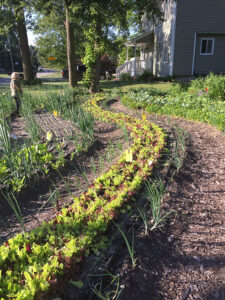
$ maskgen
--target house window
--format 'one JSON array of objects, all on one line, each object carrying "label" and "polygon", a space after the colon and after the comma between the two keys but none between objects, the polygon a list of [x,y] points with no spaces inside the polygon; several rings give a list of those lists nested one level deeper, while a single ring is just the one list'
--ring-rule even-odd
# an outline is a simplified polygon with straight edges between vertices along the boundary
[{"label": "house window", "polygon": [[215,39],[213,38],[202,38],[201,41],[200,55],[213,55],[214,53],[214,45]]}]

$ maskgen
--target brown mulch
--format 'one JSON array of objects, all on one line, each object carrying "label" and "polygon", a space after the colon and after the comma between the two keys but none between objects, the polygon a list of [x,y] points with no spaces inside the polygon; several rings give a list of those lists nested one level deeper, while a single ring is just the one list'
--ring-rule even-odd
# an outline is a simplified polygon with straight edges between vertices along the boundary
[{"label": "brown mulch", "polygon": [[[96,294],[96,289],[107,299],[116,299],[127,300],[138,299],[145,300],[172,299],[191,300],[196,299],[221,300],[225,299],[225,217],[225,135],[212,126],[198,122],[194,122],[174,117],[147,115],[147,118],[165,128],[178,126],[187,132],[186,145],[186,156],[182,167],[167,187],[167,191],[164,197],[162,211],[175,210],[161,230],[151,231],[147,237],[144,233],[143,221],[136,214],[124,221],[125,215],[120,218],[123,223],[123,229],[129,241],[131,241],[131,227],[135,230],[134,246],[135,250],[136,266],[132,267],[131,262],[125,242],[119,233],[115,233],[115,227],[109,230],[109,237],[115,235],[109,247],[100,255],[89,257],[83,266],[81,273],[76,279],[84,283],[83,289],[79,289],[70,283],[62,294],[62,300],[87,300],[100,299]],[[142,112],[129,110],[118,102],[112,105],[110,109],[140,117]],[[118,276],[112,285],[112,275],[99,275],[108,273]],[[143,197],[141,193],[135,201],[141,203]],[[122,292],[117,299],[115,291]],[[152,216],[147,212],[150,221]]]},{"label": "brown mulch", "polygon": [[[170,124],[177,125],[185,130],[188,134],[187,155],[185,163],[179,173],[175,178],[173,183],[169,185],[164,201],[165,205],[176,211],[176,215],[162,232],[163,239],[156,237],[156,246],[155,241],[151,244],[144,238],[140,247],[141,266],[145,269],[145,261],[148,261],[149,271],[145,279],[144,273],[137,269],[137,275],[141,272],[142,276],[135,282],[138,276],[134,276],[129,289],[123,295],[121,299],[162,299],[225,299],[225,135],[212,126],[197,122],[193,122],[183,119],[170,117]],[[162,126],[165,122],[168,126],[168,118],[164,116],[156,116],[150,115],[149,119]],[[129,112],[119,102],[112,106],[120,111]],[[143,290],[139,282],[143,282],[147,290],[142,294]],[[152,276],[155,286],[151,286]],[[154,255],[150,254],[152,250]]]},{"label": "brown mulch", "polygon": [[[28,231],[39,226],[44,221],[48,221],[54,218],[56,214],[64,205],[68,206],[73,201],[73,197],[80,196],[97,177],[102,173],[107,171],[110,167],[117,160],[119,156],[129,145],[124,139],[124,134],[123,130],[114,125],[96,121],[94,129],[94,137],[93,142],[86,152],[82,152],[74,156],[72,161],[68,158],[66,165],[57,172],[52,172],[47,178],[41,177],[37,182],[33,182],[33,186],[25,188],[19,193],[15,195],[21,208],[24,220],[25,230]],[[1,243],[12,237],[17,233],[23,231],[14,213],[2,195],[0,195],[0,243]],[[16,135],[22,142],[30,137],[26,132],[26,126],[22,117],[13,118],[11,125],[12,133]],[[54,137],[63,138],[67,136],[67,127],[63,133],[58,126],[53,126],[59,122],[59,117],[56,122],[54,117],[44,115],[39,119],[44,119],[46,124],[46,132],[50,127],[55,132]],[[69,146],[68,142],[64,151],[68,157],[77,145]],[[49,197],[55,192],[54,201],[49,201]],[[69,127],[69,122],[67,122],[66,126]],[[75,127],[73,131],[77,130]]]},{"label": "brown mulch", "polygon": [[[221,300],[225,299],[225,211],[225,135],[211,126],[203,123],[190,121],[174,117],[147,115],[147,118],[164,128],[181,127],[187,132],[186,147],[186,155],[183,166],[168,185],[163,201],[163,211],[174,210],[174,212],[161,230],[157,230],[145,235],[142,221],[137,214],[130,217],[125,214],[120,219],[126,218],[123,229],[129,239],[131,238],[131,228],[134,227],[135,233],[135,250],[136,266],[132,267],[126,246],[119,233],[115,233],[115,229],[109,229],[109,236],[114,238],[109,248],[103,253],[96,256],[92,255],[86,260],[81,269],[83,273],[75,279],[85,283],[84,288],[80,289],[70,283],[64,291],[58,296],[65,300],[75,299],[83,300],[100,299],[93,291],[93,287],[101,288],[102,295],[111,289],[111,293],[108,299],[114,299],[112,290],[116,291],[116,283],[118,282],[118,290],[122,291],[118,299],[125,300],[139,299],[143,300],[174,299],[194,299]],[[117,129],[101,131],[102,125],[98,124],[96,130],[99,135],[96,143],[87,155],[80,157],[81,163],[86,164],[90,183],[100,172],[99,169],[95,175],[91,167],[92,159],[96,162],[99,156],[104,155],[110,140],[114,138],[121,141],[122,133]],[[111,109],[141,117],[141,111],[132,111],[124,107],[119,101],[111,105]],[[47,185],[46,190],[37,192],[32,200],[33,205],[49,192],[49,185]],[[103,276],[89,276],[106,273],[105,269],[119,278],[110,286],[111,277]],[[80,189],[71,183],[71,191],[79,193],[87,187],[83,181]],[[47,208],[43,214],[47,216],[55,213],[53,208]],[[62,193],[65,192],[65,198],[70,198],[66,190],[61,181]],[[144,198],[141,193],[136,201],[142,202]],[[28,224],[35,223],[33,218],[28,219]],[[72,181],[77,176],[73,174]],[[23,209],[29,209],[30,204]],[[8,223],[14,222],[9,218]],[[151,216],[148,211],[149,221]]]}]

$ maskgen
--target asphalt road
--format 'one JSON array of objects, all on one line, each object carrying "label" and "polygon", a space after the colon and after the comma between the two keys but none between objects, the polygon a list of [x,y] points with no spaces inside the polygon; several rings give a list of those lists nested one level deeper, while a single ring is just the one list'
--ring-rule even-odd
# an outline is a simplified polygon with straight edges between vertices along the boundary
[{"label": "asphalt road", "polygon": [[[52,75],[57,71],[49,70],[45,70],[41,72],[37,72],[37,78],[41,78],[43,77],[48,78],[52,78]],[[10,81],[10,76],[8,75],[7,74],[5,78],[1,78],[0,76],[0,85],[9,85]]]},{"label": "asphalt road", "polygon": [[10,77],[6,78],[1,78],[0,76],[0,85],[9,85],[10,81]]}]

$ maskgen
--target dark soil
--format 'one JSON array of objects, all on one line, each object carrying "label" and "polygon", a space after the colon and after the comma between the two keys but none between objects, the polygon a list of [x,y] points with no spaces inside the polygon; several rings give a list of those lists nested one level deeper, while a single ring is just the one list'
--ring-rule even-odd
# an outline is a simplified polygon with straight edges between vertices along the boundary
[{"label": "dark soil", "polygon": [[[167,130],[172,141],[173,129],[177,126],[186,131],[186,154],[181,169],[174,175],[173,179],[169,180],[174,170],[167,165],[162,165],[160,169],[156,170],[164,179],[167,190],[163,197],[162,212],[173,211],[162,228],[151,232],[151,214],[148,201],[143,191],[136,197],[136,204],[145,209],[148,219],[148,232],[146,236],[143,221],[139,216],[135,203],[131,214],[123,213],[117,220],[131,243],[132,237],[132,227],[134,231],[135,266],[132,265],[126,244],[114,224],[110,225],[108,232],[108,247],[99,253],[91,255],[79,265],[79,276],[75,275],[70,283],[57,295],[59,299],[68,300],[78,300],[104,299],[97,295],[97,291],[107,299],[116,299],[127,300],[138,299],[142,300],[175,299],[196,299],[220,300],[225,299],[225,229],[224,225],[225,215],[225,135],[211,126],[204,124],[171,117],[147,115],[148,119],[155,122]],[[111,131],[96,132],[96,143],[89,152],[79,157],[79,164],[87,166],[88,171],[87,175],[90,182],[104,170],[98,170],[95,175],[91,166],[92,161],[99,162],[99,156],[104,155],[110,140],[115,141],[121,141],[122,132],[115,128]],[[29,191],[30,203],[23,203],[23,212],[27,211],[27,229],[38,225],[31,216],[33,214],[42,221],[41,214],[35,215],[37,211],[36,203],[42,204],[42,198],[49,195],[49,186],[42,186],[40,191],[34,191],[35,197]],[[141,117],[141,111],[132,111],[122,106],[119,101],[111,104],[111,109]],[[72,182],[70,186],[73,194],[78,194],[86,189],[85,180],[81,183],[80,190],[75,184],[75,174],[70,178]],[[70,199],[69,195],[59,178],[55,182],[59,189],[65,193],[65,198]],[[53,216],[56,210],[50,207],[44,209],[43,218]],[[3,226],[1,223],[1,233],[5,239],[13,234],[2,230]],[[84,284],[83,288],[78,288],[75,281],[80,281]],[[8,219],[9,224],[16,221],[11,214]],[[105,158],[106,170],[113,161],[107,162]],[[63,202],[64,197],[60,197]]]}]

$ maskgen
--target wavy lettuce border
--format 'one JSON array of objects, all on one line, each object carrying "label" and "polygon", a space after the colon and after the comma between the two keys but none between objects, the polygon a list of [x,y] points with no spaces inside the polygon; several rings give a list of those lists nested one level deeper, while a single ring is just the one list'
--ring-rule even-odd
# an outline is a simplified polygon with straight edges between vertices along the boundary
[{"label": "wavy lettuce border", "polygon": [[125,205],[127,201],[131,201],[141,186],[144,180],[148,178],[151,174],[154,166],[157,162],[161,152],[165,145],[165,135],[159,127],[149,121],[137,119],[120,113],[113,113],[102,109],[97,103],[102,97],[94,97],[85,103],[85,108],[93,113],[94,117],[102,120],[106,122],[114,122],[121,126],[125,126],[130,132],[133,142],[129,149],[122,154],[117,163],[110,168],[109,171],[97,178],[87,191],[79,197],[74,198],[73,204],[67,208],[63,208],[59,214],[51,221],[42,225],[28,233],[22,233],[7,241],[0,249],[0,298],[31,299],[36,297],[45,299],[46,294],[50,287],[56,285],[59,277],[65,273],[76,263],[80,262],[89,252],[92,248],[96,247],[96,239],[101,240],[102,233],[107,229],[108,224],[118,213],[121,208]]}]

